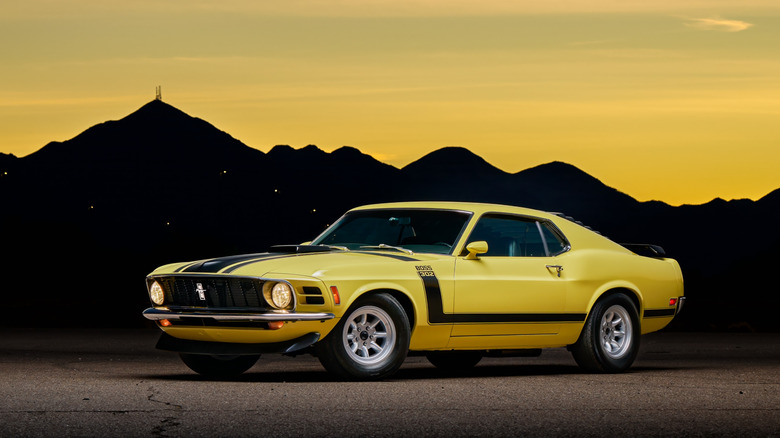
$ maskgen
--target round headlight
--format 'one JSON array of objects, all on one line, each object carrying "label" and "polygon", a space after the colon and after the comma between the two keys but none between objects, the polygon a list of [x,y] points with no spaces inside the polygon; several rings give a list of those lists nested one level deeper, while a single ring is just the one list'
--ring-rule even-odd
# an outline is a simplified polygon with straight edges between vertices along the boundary
[{"label": "round headlight", "polygon": [[162,288],[156,280],[150,287],[150,296],[153,303],[157,305],[162,305],[164,301],[164,293]]},{"label": "round headlight", "polygon": [[274,285],[271,291],[271,299],[272,305],[280,309],[289,306],[292,300],[292,291],[290,287],[287,283],[281,283],[281,282]]}]

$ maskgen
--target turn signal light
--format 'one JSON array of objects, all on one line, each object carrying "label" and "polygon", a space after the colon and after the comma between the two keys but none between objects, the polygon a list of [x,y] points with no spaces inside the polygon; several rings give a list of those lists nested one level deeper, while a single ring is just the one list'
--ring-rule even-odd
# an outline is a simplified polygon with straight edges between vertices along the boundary
[{"label": "turn signal light", "polygon": [[274,330],[276,330],[281,329],[284,325],[284,321],[270,321],[272,322],[268,322],[268,325],[269,329]]},{"label": "turn signal light", "polygon": [[163,319],[159,321],[160,325],[164,327],[168,327],[172,325],[172,324],[169,320],[165,319]]},{"label": "turn signal light", "polygon": [[678,299],[676,298],[670,298],[669,302],[669,306],[675,306],[677,303]]},{"label": "turn signal light", "polygon": [[340,299],[339,292],[337,288],[337,286],[331,286],[330,289],[332,293],[334,301],[335,304],[338,305],[340,304]]}]

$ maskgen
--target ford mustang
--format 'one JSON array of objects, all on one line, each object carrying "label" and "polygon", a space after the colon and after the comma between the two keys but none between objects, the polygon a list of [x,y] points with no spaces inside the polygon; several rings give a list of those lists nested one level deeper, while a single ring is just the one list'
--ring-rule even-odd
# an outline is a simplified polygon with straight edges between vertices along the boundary
[{"label": "ford mustang", "polygon": [[542,348],[568,347],[578,365],[591,372],[619,372],[628,369],[636,358],[641,335],[666,327],[685,303],[680,265],[656,245],[618,244],[563,215],[516,207],[488,204],[441,202],[410,202],[372,205],[351,209],[312,242],[271,247],[271,252],[226,257],[166,265],[155,270],[146,279],[152,306],[142,313],[163,330],[157,348],[178,353],[185,364],[194,371],[211,378],[233,377],[247,371],[265,353],[314,353],[328,371],[348,380],[382,379],[396,372],[409,354],[425,355],[434,366],[451,373],[474,367],[484,356],[539,355]]}]

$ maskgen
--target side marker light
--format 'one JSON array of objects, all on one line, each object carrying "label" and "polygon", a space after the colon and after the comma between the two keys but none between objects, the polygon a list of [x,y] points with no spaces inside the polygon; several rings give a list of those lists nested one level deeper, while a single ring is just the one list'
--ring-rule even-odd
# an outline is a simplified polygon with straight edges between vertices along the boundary
[{"label": "side marker light", "polygon": [[339,292],[337,286],[331,286],[330,289],[332,293],[334,301],[334,302],[336,305],[340,305],[340,297]]},{"label": "side marker light", "polygon": [[270,321],[272,322],[268,322],[268,325],[269,329],[274,330],[276,330],[281,329],[284,325],[284,321]]},{"label": "side marker light", "polygon": [[676,298],[670,298],[669,302],[669,306],[675,306],[677,303],[678,299]]},{"label": "side marker light", "polygon": [[172,324],[169,320],[165,319],[163,319],[159,321],[160,325],[164,327],[168,327],[172,325]]}]

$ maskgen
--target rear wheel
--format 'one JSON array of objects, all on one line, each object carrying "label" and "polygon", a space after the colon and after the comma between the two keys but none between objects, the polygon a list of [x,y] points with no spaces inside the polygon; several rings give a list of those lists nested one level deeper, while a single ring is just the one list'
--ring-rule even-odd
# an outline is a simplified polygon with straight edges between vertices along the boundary
[{"label": "rear wheel", "polygon": [[570,348],[576,362],[584,369],[591,372],[604,372],[611,373],[624,371],[630,367],[638,353],[641,330],[637,311],[635,305],[626,295],[617,294],[606,297],[595,304],[588,318],[578,341]]},{"label": "rear wheel", "polygon": [[180,353],[181,359],[189,368],[197,373],[210,378],[222,379],[235,377],[250,369],[258,360],[261,355],[240,355],[236,356],[191,354],[184,353]]},{"label": "rear wheel", "polygon": [[316,345],[317,354],[320,361],[327,370],[343,378],[359,380],[381,379],[394,373],[402,364],[407,354],[410,340],[410,325],[409,320],[401,304],[389,294],[382,293],[362,298],[353,305],[328,336]]},{"label": "rear wheel", "polygon": [[460,373],[470,370],[480,362],[483,356],[482,351],[435,351],[425,354],[428,361],[441,370],[448,373]]}]

